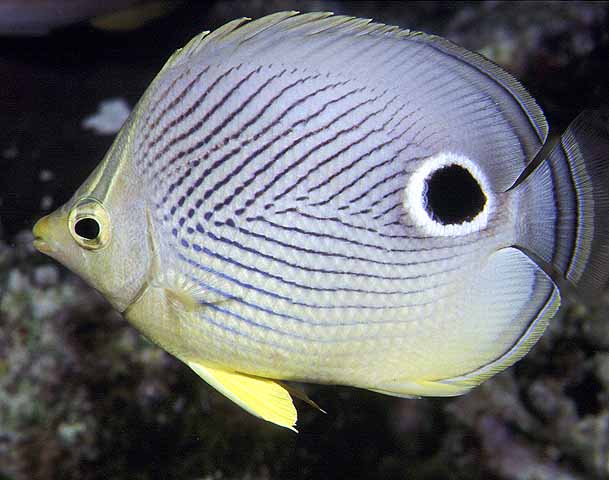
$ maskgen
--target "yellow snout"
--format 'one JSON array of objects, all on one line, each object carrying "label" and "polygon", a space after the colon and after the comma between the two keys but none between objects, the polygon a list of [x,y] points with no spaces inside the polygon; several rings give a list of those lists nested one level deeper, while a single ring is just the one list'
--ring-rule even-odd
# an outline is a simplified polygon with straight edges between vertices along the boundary
[{"label": "yellow snout", "polygon": [[70,236],[67,230],[67,217],[61,208],[45,216],[38,220],[35,225],[32,232],[34,236],[33,246],[40,252],[51,256],[57,258],[60,253],[65,252],[68,246],[71,241]]},{"label": "yellow snout", "polygon": [[32,232],[34,236],[33,246],[39,251],[46,254],[53,252],[48,242],[50,230],[50,215],[47,215],[37,221],[34,227]]}]

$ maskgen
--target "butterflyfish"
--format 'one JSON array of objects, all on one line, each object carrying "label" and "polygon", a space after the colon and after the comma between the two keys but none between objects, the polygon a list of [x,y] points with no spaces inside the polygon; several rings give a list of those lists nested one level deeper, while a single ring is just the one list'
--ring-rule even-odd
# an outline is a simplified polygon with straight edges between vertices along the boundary
[{"label": "butterflyfish", "polygon": [[548,143],[548,126],[542,110],[517,80],[488,60],[442,38],[347,16],[289,11],[251,21],[241,18],[199,35],[171,56],[132,112],[103,161],[64,206],[35,223],[34,247],[70,268],[101,293],[142,334],[186,364],[205,381],[252,414],[293,430],[298,417],[290,395],[304,396],[283,382],[306,382],[352,386],[401,397],[461,395],[520,359],[535,344],[569,291],[578,289],[587,297],[598,297],[609,282],[609,142],[607,115],[601,111],[583,111],[556,142]]}]

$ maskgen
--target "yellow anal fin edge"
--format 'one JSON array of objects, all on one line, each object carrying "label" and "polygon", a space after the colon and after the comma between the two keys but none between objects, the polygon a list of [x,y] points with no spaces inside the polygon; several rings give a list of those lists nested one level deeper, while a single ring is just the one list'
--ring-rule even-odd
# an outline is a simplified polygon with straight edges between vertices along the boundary
[{"label": "yellow anal fin edge", "polygon": [[247,411],[256,416],[270,422],[297,432],[295,427],[297,419],[297,413],[289,393],[284,387],[275,381],[260,377],[251,376],[246,374],[213,368],[194,361],[185,362],[206,382]]},{"label": "yellow anal fin edge", "polygon": [[475,386],[473,383],[472,385],[460,384],[455,385],[448,383],[442,383],[442,381],[424,380],[415,380],[411,381],[403,381],[396,384],[389,384],[381,386],[378,388],[367,388],[368,390],[383,394],[405,398],[410,398],[415,399],[424,396],[428,396],[443,397],[460,395],[466,392]]}]

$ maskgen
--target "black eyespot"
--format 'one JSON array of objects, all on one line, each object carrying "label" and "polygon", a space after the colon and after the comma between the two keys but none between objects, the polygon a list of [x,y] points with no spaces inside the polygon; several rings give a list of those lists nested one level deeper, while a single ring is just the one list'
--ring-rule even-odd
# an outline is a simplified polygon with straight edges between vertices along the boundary
[{"label": "black eyespot", "polygon": [[426,212],[436,221],[443,224],[460,224],[473,219],[484,209],[487,199],[478,182],[465,167],[455,164],[440,168],[433,172],[427,180],[426,203]]},{"label": "black eyespot", "polygon": [[85,239],[90,240],[95,240],[99,236],[100,232],[100,225],[95,219],[91,218],[82,218],[75,223],[74,228],[75,233],[79,236]]}]

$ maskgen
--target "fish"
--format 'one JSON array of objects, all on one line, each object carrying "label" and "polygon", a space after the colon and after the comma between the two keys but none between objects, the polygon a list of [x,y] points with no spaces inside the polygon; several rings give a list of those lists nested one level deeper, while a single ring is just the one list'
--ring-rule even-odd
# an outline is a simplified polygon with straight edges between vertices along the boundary
[{"label": "fish", "polygon": [[187,365],[206,382],[253,415],[295,431],[297,415],[292,396],[314,403],[293,382],[351,386],[403,398],[462,395],[522,358],[538,340],[564,300],[579,291],[582,299],[597,299],[609,284],[609,118],[603,109],[583,111],[559,138],[548,140],[548,125],[540,106],[514,77],[487,59],[441,38],[349,16],[285,11],[252,20],[241,18],[197,36],[171,56],[147,89],[99,165],[66,204],[34,224],[34,246],[81,276],[146,337]]},{"label": "fish", "polygon": [[13,36],[41,36],[49,34],[53,30],[84,21],[90,21],[93,26],[101,30],[118,31],[130,30],[139,28],[148,22],[164,15],[179,5],[179,0],[107,0],[103,2],[88,0],[3,0],[0,4],[0,35]]}]

